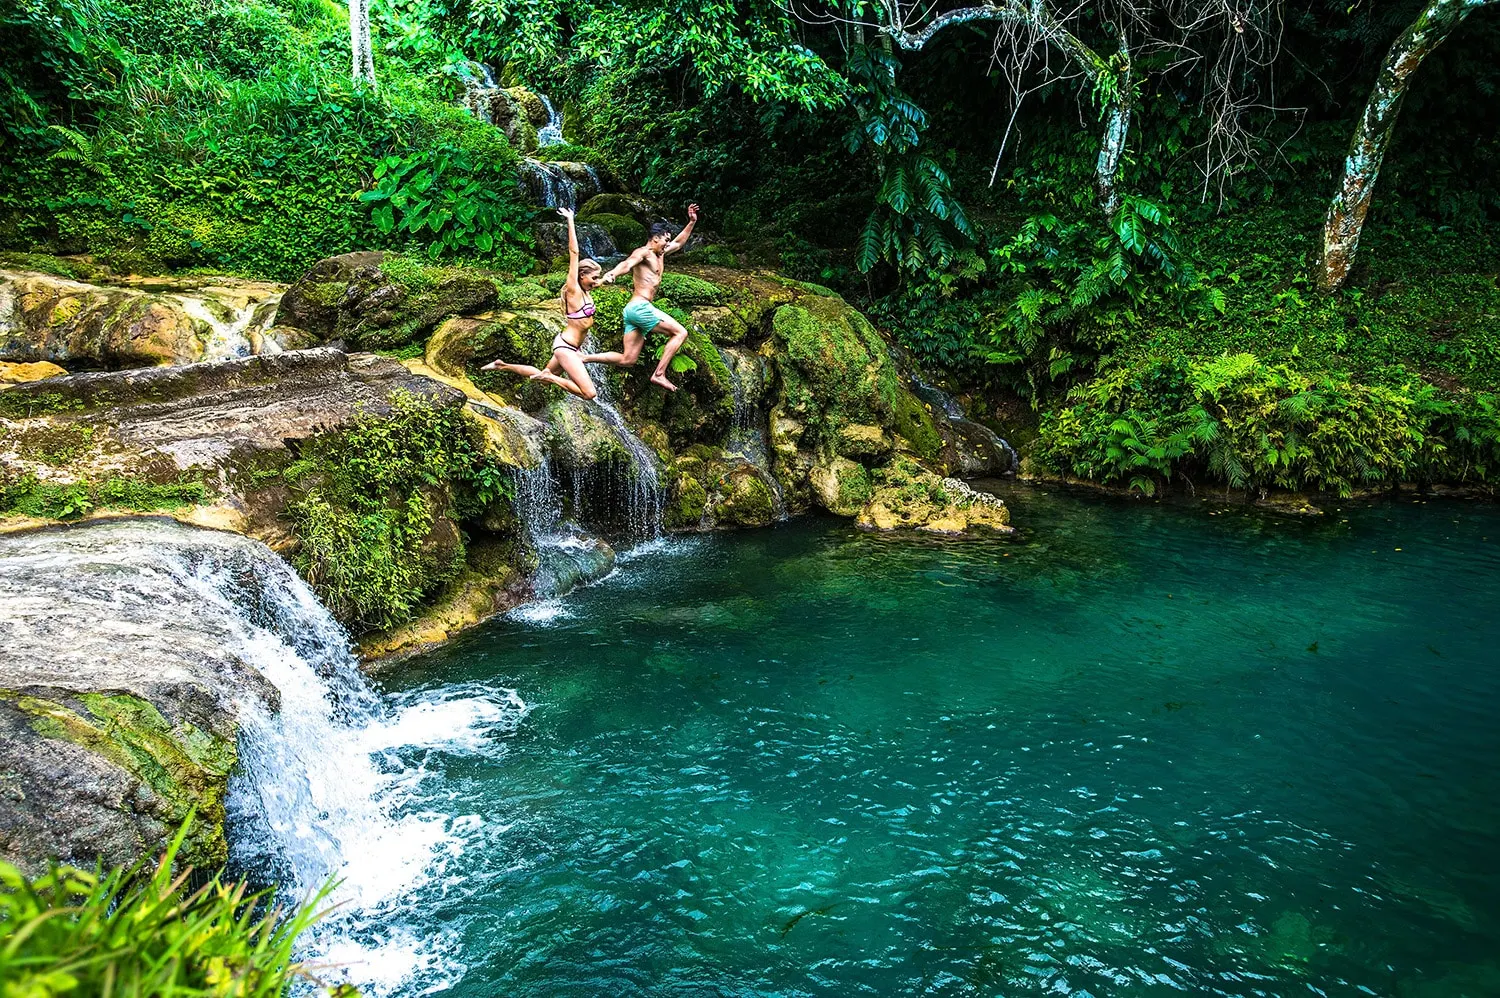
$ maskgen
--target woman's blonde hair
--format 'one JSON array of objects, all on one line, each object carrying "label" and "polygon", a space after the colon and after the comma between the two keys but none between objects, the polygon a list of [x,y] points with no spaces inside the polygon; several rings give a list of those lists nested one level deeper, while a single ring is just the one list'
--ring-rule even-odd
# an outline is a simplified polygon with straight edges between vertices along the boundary
[{"label": "woman's blonde hair", "polygon": [[596,261],[591,258],[584,258],[579,261],[579,271],[582,272],[586,271],[591,272],[602,272],[602,266]]}]

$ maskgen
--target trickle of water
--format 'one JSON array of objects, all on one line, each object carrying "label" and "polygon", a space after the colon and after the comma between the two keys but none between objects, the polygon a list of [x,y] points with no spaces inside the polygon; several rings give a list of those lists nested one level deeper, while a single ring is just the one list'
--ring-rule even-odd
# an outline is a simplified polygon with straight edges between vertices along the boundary
[{"label": "trickle of water", "polygon": [[[208,332],[204,345],[204,361],[226,360],[249,356],[257,351],[252,333],[259,333],[273,324],[276,310],[273,306],[281,299],[279,294],[260,300],[232,306],[222,302],[216,302],[221,312],[209,307],[204,298],[185,294],[170,294],[166,296],[178,302],[185,314],[204,324]],[[271,343],[268,352],[277,352],[275,345]]]},{"label": "trickle of water", "polygon": [[911,379],[914,393],[923,401],[941,410],[950,422],[967,430],[985,440],[998,458],[996,466],[987,470],[991,473],[1004,474],[1016,471],[1019,464],[1019,457],[1009,443],[984,424],[968,419],[962,408],[952,396],[914,375]]},{"label": "trickle of water", "polygon": [[733,420],[725,451],[736,454],[761,471],[772,492],[777,520],[787,516],[782,486],[771,470],[768,423],[764,410],[761,386],[764,378],[763,359],[744,349],[715,346],[730,373],[733,408]]},{"label": "trickle of water", "polygon": [[555,108],[546,94],[538,94],[548,115],[548,123],[537,130],[538,146],[545,147],[560,144],[564,141],[562,133],[562,113]]},{"label": "trickle of water", "polygon": [[[406,807],[445,754],[498,754],[527,713],[527,705],[511,689],[475,687],[385,701],[360,673],[348,636],[286,562],[258,542],[234,534],[139,518],[0,538],[0,634],[19,669],[39,668],[111,682],[149,662],[154,683],[185,673],[211,684],[240,727],[238,767],[230,782],[227,807],[232,866],[254,877],[277,882],[288,896],[305,896],[333,877],[341,881],[329,900],[340,908],[307,936],[301,959],[348,965],[325,976],[346,976],[371,995],[396,994],[411,973],[442,977],[463,971],[451,958],[452,939],[392,927],[387,912],[461,853],[474,829],[460,820]],[[268,709],[256,673],[279,691],[279,712]]]}]

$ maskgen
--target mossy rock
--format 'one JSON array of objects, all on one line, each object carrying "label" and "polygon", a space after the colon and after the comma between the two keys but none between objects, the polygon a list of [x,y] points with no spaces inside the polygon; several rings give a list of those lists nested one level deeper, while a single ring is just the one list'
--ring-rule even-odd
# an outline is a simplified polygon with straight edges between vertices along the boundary
[{"label": "mossy rock", "polygon": [[732,307],[722,306],[701,306],[692,309],[692,319],[716,344],[732,345],[742,343],[750,334],[752,328],[742,312]]},{"label": "mossy rock", "polygon": [[900,392],[899,377],[884,340],[863,315],[838,300],[826,298],[805,298],[777,309],[772,320],[772,330],[780,348],[776,357],[787,414],[805,421],[827,437],[840,426],[858,422],[888,426]]},{"label": "mossy rock", "polygon": [[587,221],[600,226],[606,230],[618,250],[628,253],[634,248],[645,244],[647,237],[647,230],[645,225],[629,216],[609,213],[596,213],[587,216]]},{"label": "mossy rock", "polygon": [[1003,501],[989,494],[977,492],[961,481],[939,477],[908,456],[897,455],[872,474],[872,488],[866,502],[857,514],[860,528],[885,531],[908,529],[943,535],[957,536],[973,534],[1008,534],[1014,531],[1009,524],[1009,512]]},{"label": "mossy rock", "polygon": [[592,218],[601,214],[625,216],[645,226],[661,218],[665,217],[652,202],[639,196],[620,193],[603,193],[590,198],[578,211],[579,218]]},{"label": "mossy rock", "polygon": [[696,527],[702,521],[708,499],[707,491],[697,477],[680,472],[673,481],[670,499],[666,511],[666,525],[672,529],[682,529]]},{"label": "mossy rock", "polygon": [[939,460],[944,447],[943,437],[927,406],[912,393],[903,388],[897,392],[892,417],[892,428],[907,444],[912,452],[929,461]]},{"label": "mossy rock", "polygon": [[811,468],[808,478],[814,495],[822,507],[833,514],[844,516],[855,516],[869,500],[873,490],[869,472],[863,465],[843,457],[834,457],[820,461]]},{"label": "mossy rock", "polygon": [[515,283],[496,285],[496,297],[493,308],[510,309],[522,306],[536,305],[556,298],[558,292],[550,289],[546,285],[535,279],[527,279]]},{"label": "mossy rock", "polygon": [[184,721],[174,725],[149,701],[130,693],[83,693],[74,697],[81,711],[67,704],[25,695],[14,699],[15,706],[30,717],[31,728],[43,736],[71,742],[103,758],[139,779],[152,799],[147,805],[170,829],[181,825],[191,812],[195,817],[185,840],[182,858],[186,863],[216,866],[227,860],[224,820],[228,777],[238,759],[235,743]]},{"label": "mossy rock", "polygon": [[394,349],[413,342],[447,317],[475,315],[493,306],[497,298],[497,289],[493,279],[458,271],[431,289],[392,297],[388,302],[374,302],[374,293],[356,308],[359,318],[347,335],[355,344],[366,349]]},{"label": "mossy rock", "polygon": [[768,525],[776,519],[776,502],[774,492],[759,470],[748,464],[742,464],[722,476],[715,486],[713,497],[709,505],[708,515],[721,526],[759,527]]},{"label": "mossy rock", "polygon": [[715,243],[682,253],[679,259],[681,263],[697,264],[730,268],[736,268],[740,266],[739,256],[730,248],[722,244]]},{"label": "mossy rock", "polygon": [[673,304],[686,307],[721,305],[728,297],[728,292],[718,285],[705,279],[686,274],[668,272],[663,275],[658,288],[659,295],[670,300]]},{"label": "mossy rock", "polygon": [[549,117],[544,103],[539,95],[524,87],[518,86],[507,88],[506,92],[524,113],[531,124],[539,128],[547,124]]}]

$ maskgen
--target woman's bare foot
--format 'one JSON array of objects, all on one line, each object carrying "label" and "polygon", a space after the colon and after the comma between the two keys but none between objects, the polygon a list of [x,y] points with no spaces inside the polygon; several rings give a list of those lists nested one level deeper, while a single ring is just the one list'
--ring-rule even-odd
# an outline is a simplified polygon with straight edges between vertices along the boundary
[{"label": "woman's bare foot", "polygon": [[651,382],[665,388],[670,391],[674,391],[678,390],[676,386],[668,380],[664,372],[655,372],[650,379]]}]

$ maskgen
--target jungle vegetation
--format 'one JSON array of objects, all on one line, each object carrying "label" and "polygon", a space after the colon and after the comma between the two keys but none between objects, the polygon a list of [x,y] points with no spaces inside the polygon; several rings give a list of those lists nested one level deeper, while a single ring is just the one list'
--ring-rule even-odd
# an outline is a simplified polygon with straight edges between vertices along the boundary
[{"label": "jungle vegetation", "polygon": [[[930,7],[897,0],[638,0],[366,0],[373,79],[351,43],[349,7],[325,0],[10,0],[0,13],[0,250],[91,255],[117,270],[206,268],[288,279],[325,254],[392,247],[513,272],[540,270],[530,228],[536,214],[515,181],[519,152],[457,106],[459,64],[478,59],[565,108],[566,154],[606,166],[629,187],[671,208],[699,200],[715,238],[742,261],[836,288],[1028,449],[1038,466],[1151,492],[1168,483],[1351,490],[1392,481],[1494,482],[1500,473],[1500,170],[1500,5],[1482,0],[1246,0],[1117,0],[1073,7],[1012,0]],[[378,225],[370,199],[394,164],[422,184],[429,207],[418,232]]]}]

